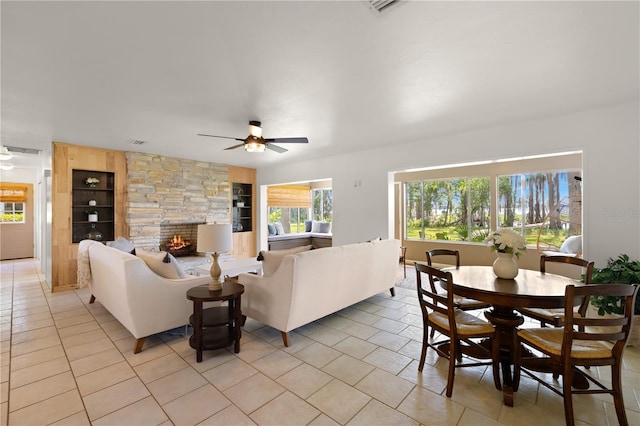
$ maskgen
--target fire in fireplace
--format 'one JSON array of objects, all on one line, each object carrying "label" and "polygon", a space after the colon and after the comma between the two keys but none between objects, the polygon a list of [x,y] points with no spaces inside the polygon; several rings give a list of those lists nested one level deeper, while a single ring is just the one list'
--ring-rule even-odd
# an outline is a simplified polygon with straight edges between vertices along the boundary
[{"label": "fire in fireplace", "polygon": [[183,239],[182,235],[175,235],[167,242],[166,246],[169,252],[175,257],[186,256],[192,256],[195,252],[195,248],[191,242]]}]

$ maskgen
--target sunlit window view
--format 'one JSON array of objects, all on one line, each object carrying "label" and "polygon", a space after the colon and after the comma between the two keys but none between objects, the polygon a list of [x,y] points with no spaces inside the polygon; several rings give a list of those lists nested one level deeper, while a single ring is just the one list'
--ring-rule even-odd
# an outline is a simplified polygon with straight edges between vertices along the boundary
[{"label": "sunlit window view", "polygon": [[[281,197],[273,203],[278,205],[268,206],[268,223],[281,223],[285,233],[300,233],[305,232],[305,221],[313,220],[318,221],[331,222],[332,216],[332,190],[328,188],[310,190],[306,188],[306,194],[302,197],[298,188],[298,196]],[[291,193],[291,187],[289,186],[289,196]]]},{"label": "sunlit window view", "polygon": [[406,184],[406,210],[407,214],[406,227],[407,238],[413,238],[435,240],[477,241],[482,241],[488,232],[491,221],[490,202],[490,190],[489,177],[475,177],[445,180],[414,182]]},{"label": "sunlit window view", "polygon": [[19,202],[5,202],[0,204],[0,218],[3,223],[25,223],[25,203]]},{"label": "sunlit window view", "polygon": [[498,192],[499,196],[498,207],[499,218],[498,222],[500,227],[511,227],[521,230],[526,237],[528,244],[547,245],[553,247],[560,247],[569,236],[581,235],[581,220],[582,214],[581,191],[581,179],[578,171],[553,171],[544,173],[517,174],[498,177]]},{"label": "sunlit window view", "polygon": [[[488,177],[467,177],[454,179],[407,182],[405,186],[406,239],[443,240],[481,242],[485,239],[491,227],[492,215],[496,216],[497,226],[517,229],[526,236],[527,244],[552,249],[558,249],[568,237],[580,235],[582,211],[580,173],[576,170],[557,170],[545,172],[520,174],[499,175],[495,183]],[[492,184],[498,200],[491,200]]]},{"label": "sunlit window view", "polygon": [[269,223],[279,222],[282,223],[285,233],[298,233],[305,231],[304,221],[308,219],[309,209],[305,208],[292,208],[270,207],[268,212],[269,214]]},{"label": "sunlit window view", "polygon": [[312,195],[313,220],[331,222],[332,220],[332,204],[333,200],[332,195],[332,189],[313,189]]}]

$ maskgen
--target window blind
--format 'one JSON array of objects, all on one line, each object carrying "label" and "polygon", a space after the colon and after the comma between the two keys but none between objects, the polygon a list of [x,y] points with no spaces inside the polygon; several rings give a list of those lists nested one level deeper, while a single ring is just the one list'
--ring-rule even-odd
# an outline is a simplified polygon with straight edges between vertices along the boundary
[{"label": "window blind", "polygon": [[6,183],[0,183],[0,202],[26,202],[27,198],[27,193],[28,189],[27,185],[22,184]]},{"label": "window blind", "polygon": [[311,198],[310,187],[301,185],[281,185],[279,186],[269,186],[267,189],[267,203],[268,207],[301,208],[311,208]]}]

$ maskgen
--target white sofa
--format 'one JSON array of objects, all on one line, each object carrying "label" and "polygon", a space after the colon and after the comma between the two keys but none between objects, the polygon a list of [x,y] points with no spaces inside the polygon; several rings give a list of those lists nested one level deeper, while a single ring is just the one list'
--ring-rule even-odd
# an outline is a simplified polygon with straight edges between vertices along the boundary
[{"label": "white sofa", "polygon": [[273,275],[263,276],[248,274],[240,274],[238,281],[246,287],[241,301],[243,315],[275,328],[281,332],[284,345],[288,346],[287,332],[389,289],[393,297],[401,242],[397,240],[382,240],[371,242],[324,248],[285,255]]},{"label": "white sofa", "polygon": [[186,293],[190,288],[209,283],[211,276],[189,276],[185,278],[168,279],[154,273],[141,258],[114,248],[99,244],[90,244],[88,250],[91,276],[89,286],[92,294],[90,304],[97,300],[137,339],[133,353],[140,353],[146,337],[151,335],[187,324],[189,316],[193,311],[192,303],[186,299]]}]

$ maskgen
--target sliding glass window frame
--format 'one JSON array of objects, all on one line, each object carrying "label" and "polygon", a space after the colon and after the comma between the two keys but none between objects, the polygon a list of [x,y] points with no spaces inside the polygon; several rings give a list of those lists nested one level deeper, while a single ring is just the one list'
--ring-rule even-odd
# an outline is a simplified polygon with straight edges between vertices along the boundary
[{"label": "sliding glass window frame", "polygon": [[487,175],[468,177],[405,182],[404,187],[405,223],[404,234],[406,239],[470,241],[482,242],[488,234],[491,222],[490,179]]}]

